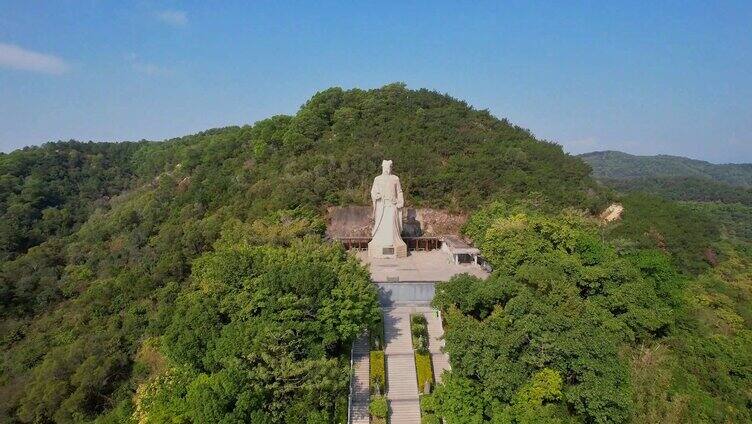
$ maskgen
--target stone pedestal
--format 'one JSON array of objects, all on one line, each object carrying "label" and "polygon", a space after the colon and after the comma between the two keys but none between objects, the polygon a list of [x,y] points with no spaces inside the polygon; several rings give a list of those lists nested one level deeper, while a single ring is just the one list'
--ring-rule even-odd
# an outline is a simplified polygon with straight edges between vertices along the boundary
[{"label": "stone pedestal", "polygon": [[390,259],[403,258],[407,256],[407,247],[403,239],[397,238],[389,244],[385,244],[375,239],[368,243],[368,254],[370,258],[385,259]]}]

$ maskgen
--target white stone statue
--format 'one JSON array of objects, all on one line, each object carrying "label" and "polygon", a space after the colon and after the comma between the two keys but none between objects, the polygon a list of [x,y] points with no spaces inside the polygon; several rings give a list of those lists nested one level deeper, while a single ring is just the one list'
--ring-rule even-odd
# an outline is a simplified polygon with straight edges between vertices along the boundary
[{"label": "white stone statue", "polygon": [[402,225],[402,209],[404,205],[404,198],[399,178],[391,174],[392,160],[383,160],[382,165],[382,174],[375,177],[371,191],[371,195],[373,206],[374,225],[372,232],[372,239],[368,245],[369,256],[373,258],[398,258],[407,256],[407,246],[401,237]]}]

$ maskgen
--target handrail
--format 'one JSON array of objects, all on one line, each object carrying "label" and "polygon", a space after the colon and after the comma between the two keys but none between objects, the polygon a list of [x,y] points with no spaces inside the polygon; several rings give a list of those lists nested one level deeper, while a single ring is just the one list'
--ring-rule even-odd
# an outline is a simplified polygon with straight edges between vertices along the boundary
[{"label": "handrail", "polygon": [[355,339],[351,345],[350,360],[350,380],[348,400],[348,409],[347,424],[352,424],[352,403],[353,393],[354,371],[354,358],[353,360],[354,353]]}]

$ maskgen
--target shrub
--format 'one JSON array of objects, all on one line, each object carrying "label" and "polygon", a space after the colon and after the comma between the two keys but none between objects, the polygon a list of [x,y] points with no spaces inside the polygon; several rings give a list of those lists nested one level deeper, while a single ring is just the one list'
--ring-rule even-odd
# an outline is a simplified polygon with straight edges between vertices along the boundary
[{"label": "shrub", "polygon": [[425,318],[422,314],[411,315],[411,331],[413,347],[415,350],[421,353],[427,353],[428,349],[428,339],[427,322]]},{"label": "shrub", "polygon": [[384,396],[376,396],[371,402],[369,406],[369,411],[372,416],[376,418],[386,418],[388,414],[389,409],[387,401]]},{"label": "shrub", "polygon": [[384,347],[384,332],[383,315],[384,314],[380,313],[378,318],[369,329],[370,341],[370,345],[371,349],[376,350],[382,350]]},{"label": "shrub", "polygon": [[412,315],[411,316],[411,324],[413,327],[417,325],[421,325],[425,328],[427,326],[427,322],[424,315],[420,314],[414,314]]},{"label": "shrub", "polygon": [[431,394],[425,394],[420,397],[420,406],[421,412],[426,413],[434,413],[436,409],[437,405],[435,397]]},{"label": "shrub", "polygon": [[416,367],[417,371],[418,387],[420,393],[424,393],[424,390],[426,382],[429,382],[432,388],[434,384],[432,367],[430,354],[417,352],[416,351],[415,356]]},{"label": "shrub", "polygon": [[386,386],[385,364],[384,351],[370,351],[370,380],[371,394],[384,394]]},{"label": "shrub", "polygon": [[423,415],[421,418],[421,424],[440,424],[439,418],[435,415],[431,414],[426,414],[428,415]]}]

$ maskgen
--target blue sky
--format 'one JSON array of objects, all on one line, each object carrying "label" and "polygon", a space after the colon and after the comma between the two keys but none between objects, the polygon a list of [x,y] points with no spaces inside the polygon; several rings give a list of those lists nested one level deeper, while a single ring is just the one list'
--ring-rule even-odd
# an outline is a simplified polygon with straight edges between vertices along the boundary
[{"label": "blue sky", "polygon": [[275,114],[291,114],[315,92],[332,86],[370,88],[401,80],[412,88],[424,87],[444,92],[531,130],[537,137],[560,143],[568,152],[614,149],[637,154],[677,154],[718,162],[752,162],[752,2],[545,2],[432,1],[428,2],[248,2],[52,1],[40,2],[0,0],[0,150],[61,139],[108,141],[170,138],[218,126],[248,124]]}]

